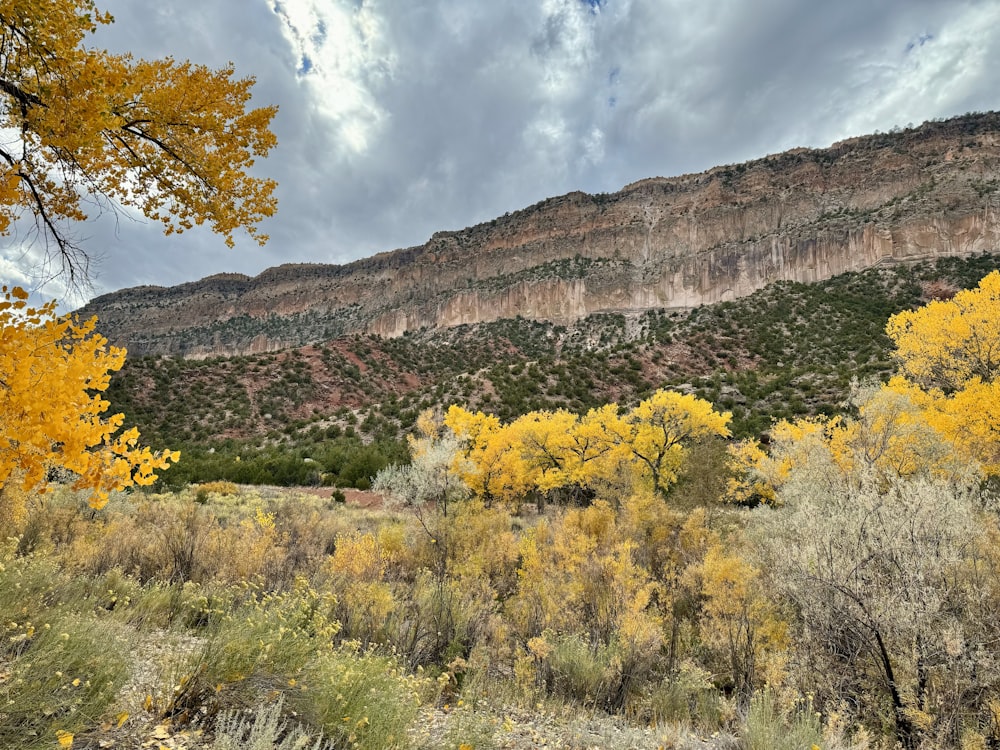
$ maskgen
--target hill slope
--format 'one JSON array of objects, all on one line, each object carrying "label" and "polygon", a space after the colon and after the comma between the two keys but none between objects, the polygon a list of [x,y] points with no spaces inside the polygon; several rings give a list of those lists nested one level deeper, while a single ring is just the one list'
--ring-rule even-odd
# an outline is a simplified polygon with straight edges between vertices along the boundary
[{"label": "hill slope", "polygon": [[847,273],[813,285],[783,281],[745,298],[684,311],[657,310],[632,319],[620,314],[595,315],[567,326],[518,319],[420,332],[388,340],[374,335],[353,335],[277,353],[196,360],[160,356],[132,357],[112,383],[109,398],[143,433],[145,441],[184,450],[183,462],[166,475],[171,483],[218,476],[249,482],[362,484],[387,461],[406,459],[401,436],[411,428],[420,410],[458,403],[508,419],[530,410],[565,408],[579,413],[608,401],[631,403],[662,386],[692,392],[733,413],[736,436],[760,434],[777,418],[839,411],[853,377],[883,377],[893,368],[884,327],[889,315],[976,284],[981,277],[1000,266],[1000,255],[979,256]]}]

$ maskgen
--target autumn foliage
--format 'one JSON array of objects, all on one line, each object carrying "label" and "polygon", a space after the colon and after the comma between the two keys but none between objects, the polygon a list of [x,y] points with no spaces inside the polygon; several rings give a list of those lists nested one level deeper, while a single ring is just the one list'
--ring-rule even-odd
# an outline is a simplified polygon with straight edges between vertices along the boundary
[{"label": "autumn foliage", "polygon": [[462,443],[462,455],[453,468],[474,493],[488,501],[499,500],[518,502],[529,492],[546,494],[561,490],[578,497],[628,494],[632,486],[643,486],[664,496],[677,479],[684,462],[689,442],[728,436],[729,413],[716,413],[708,402],[689,394],[660,390],[623,413],[617,404],[607,404],[580,417],[564,410],[531,412],[503,426],[495,416],[451,406],[443,422]]},{"label": "autumn foliage", "polygon": [[794,468],[805,463],[817,451],[828,451],[836,466],[847,474],[867,469],[875,472],[883,481],[920,476],[958,480],[1000,474],[1000,271],[985,276],[976,289],[962,291],[949,300],[936,300],[919,309],[891,316],[885,329],[895,344],[899,371],[886,384],[856,384],[851,402],[853,414],[828,418],[810,418],[776,423],[771,432],[772,449],[767,453],[753,440],[732,447],[738,477],[730,484],[730,499],[739,502],[771,502]]},{"label": "autumn foliage", "polygon": [[169,235],[206,222],[232,246],[234,231],[242,227],[262,243],[267,237],[257,233],[256,224],[275,211],[274,182],[247,174],[250,166],[276,144],[269,127],[275,107],[248,109],[253,79],[236,79],[230,66],[217,71],[174,59],[146,60],[96,49],[85,43],[99,25],[113,22],[110,15],[98,11],[91,0],[7,0],[0,5],[0,125],[16,136],[0,147],[0,232],[6,232],[25,208],[31,213],[47,242],[53,242],[65,270],[86,272],[86,257],[67,234],[66,223],[87,218],[89,201],[106,210],[119,205],[133,208],[162,224]]},{"label": "autumn foliage", "polygon": [[[71,316],[56,317],[54,301],[38,308],[28,307],[27,293],[20,288],[4,289],[0,305],[0,497],[10,497],[12,493],[43,489],[50,469],[65,469],[73,474],[75,487],[91,490],[91,507],[99,508],[107,501],[108,491],[149,484],[156,478],[154,472],[177,460],[180,454],[168,451],[156,453],[138,444],[138,431],[133,428],[122,431],[123,414],[106,415],[110,403],[101,397],[113,373],[122,367],[125,350],[107,345],[106,339],[94,332],[95,318],[82,323]],[[24,510],[22,506],[7,519],[16,527]]]}]

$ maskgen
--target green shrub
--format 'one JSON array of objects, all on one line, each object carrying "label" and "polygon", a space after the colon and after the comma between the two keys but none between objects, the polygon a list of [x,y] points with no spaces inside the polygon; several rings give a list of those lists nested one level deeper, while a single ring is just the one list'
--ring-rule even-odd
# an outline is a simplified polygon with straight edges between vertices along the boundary
[{"label": "green shrub", "polygon": [[252,595],[231,613],[217,612],[211,615],[214,619],[202,648],[190,657],[178,679],[179,687],[167,711],[175,715],[201,710],[212,716],[223,710],[249,707],[272,691],[284,691],[297,686],[303,669],[319,650],[327,648],[339,627],[330,614],[335,603],[332,597],[319,594],[302,583],[293,590],[282,594],[268,594],[256,599]]},{"label": "green shrub", "polygon": [[787,711],[782,711],[778,697],[769,687],[754,694],[750,703],[743,740],[746,750],[809,750],[814,746],[820,746],[823,738],[822,725],[819,714],[815,712],[811,699],[800,702]]},{"label": "green shrub", "polygon": [[322,730],[337,748],[348,747],[364,750],[385,750],[408,747],[407,729],[416,716],[418,705],[417,681],[404,675],[393,658],[344,648],[336,651],[322,651],[303,669],[302,680],[308,689],[289,694],[289,703],[303,720]]},{"label": "green shrub", "polygon": [[96,617],[83,614],[67,614],[54,610],[40,613],[41,618],[34,622],[12,620],[6,623],[0,662],[0,671],[4,678],[0,683],[0,747],[26,749],[55,747],[58,732],[73,733],[95,726],[110,709],[127,676],[129,666],[122,655],[130,651],[123,634],[113,623],[99,622]]},{"label": "green shrub", "polygon": [[722,699],[718,689],[711,684],[711,673],[690,662],[684,662],[677,674],[655,686],[644,702],[642,708],[650,721],[655,724],[677,724],[694,725],[705,731],[716,731],[722,726]]}]

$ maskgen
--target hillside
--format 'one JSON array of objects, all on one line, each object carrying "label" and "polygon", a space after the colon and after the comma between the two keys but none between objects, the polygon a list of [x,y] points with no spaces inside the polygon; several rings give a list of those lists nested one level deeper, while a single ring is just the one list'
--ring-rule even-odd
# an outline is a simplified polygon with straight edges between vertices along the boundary
[{"label": "hillside", "polygon": [[626,315],[632,325],[653,309],[681,310],[742,298],[776,281],[815,282],[849,271],[948,256],[964,257],[1000,247],[1000,113],[970,114],[893,133],[852,138],[825,149],[798,149],[741,164],[716,167],[700,174],[642,180],[611,194],[570,193],[460,231],[437,232],[422,246],[389,252],[345,265],[288,265],[270,269],[253,278],[229,273],[169,288],[139,287],[97,297],[80,312],[99,315],[102,332],[135,355],[166,354],[194,358],[274,352],[356,334],[386,337],[520,317],[566,327],[593,315]]},{"label": "hillside", "polygon": [[564,408],[579,413],[610,400],[630,404],[662,386],[692,392],[733,413],[736,436],[756,435],[767,430],[774,419],[839,411],[852,378],[882,377],[892,369],[884,327],[889,315],[975,285],[987,272],[1000,267],[1000,255],[983,255],[843,274],[818,283],[780,282],[742,299],[680,311],[660,310],[629,318],[620,314],[594,315],[567,327],[521,319],[418,332],[391,339],[370,335],[352,335],[276,353],[195,360],[176,357],[131,357],[112,383],[109,398],[152,444],[183,449],[186,458],[164,476],[171,483],[219,477],[248,482],[292,484],[325,483],[362,487],[385,462],[406,458],[402,440],[421,410],[457,403],[509,419],[530,410]]}]

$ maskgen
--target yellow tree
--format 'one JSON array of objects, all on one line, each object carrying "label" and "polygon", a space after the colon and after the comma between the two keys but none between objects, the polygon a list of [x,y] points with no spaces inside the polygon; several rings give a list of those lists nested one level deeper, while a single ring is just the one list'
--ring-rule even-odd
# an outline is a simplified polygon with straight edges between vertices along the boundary
[{"label": "yellow tree", "polygon": [[255,225],[275,211],[274,181],[249,176],[247,170],[276,143],[268,127],[276,108],[248,109],[253,79],[235,79],[232,67],[216,70],[171,59],[149,61],[90,48],[85,42],[100,24],[112,23],[110,15],[98,11],[92,0],[0,0],[0,125],[8,135],[0,146],[0,232],[7,232],[21,213],[28,211],[73,282],[87,267],[87,258],[66,231],[68,223],[86,218],[86,202],[113,209],[119,205],[131,207],[162,223],[168,235],[206,222],[232,246],[234,230],[242,227],[259,242],[267,241]]},{"label": "yellow tree", "polygon": [[460,456],[453,469],[472,492],[489,506],[495,501],[519,503],[531,488],[528,482],[528,473],[518,449],[512,442],[509,427],[501,424],[497,417],[480,412],[474,413],[452,404],[445,417],[444,423],[455,435],[463,445]]},{"label": "yellow tree", "polygon": [[582,420],[565,411],[530,413],[504,426],[494,416],[474,413],[452,405],[444,422],[465,444],[464,461],[455,469],[476,494],[487,499],[517,500],[530,490],[545,492],[568,486],[596,489],[627,491],[633,474],[663,496],[674,482],[686,456],[685,442],[728,435],[729,413],[717,414],[709,403],[693,396],[660,390],[621,417],[616,403],[590,411]]},{"label": "yellow tree", "polygon": [[896,347],[896,356],[900,365],[900,374],[925,389],[937,389],[946,394],[953,393],[964,388],[976,378],[981,382],[993,382],[1000,373],[1000,272],[994,271],[981,280],[977,288],[958,292],[951,300],[936,300],[916,310],[900,312],[889,319],[886,330]]},{"label": "yellow tree", "polygon": [[783,420],[773,425],[769,451],[765,453],[755,440],[744,441],[730,448],[732,466],[735,476],[730,481],[727,493],[728,501],[750,505],[778,502],[781,487],[789,480],[795,470],[822,455],[830,469],[844,476],[877,477],[883,486],[895,480],[923,476],[960,483],[977,474],[979,463],[966,461],[956,453],[953,442],[927,418],[927,408],[921,406],[900,388],[883,385],[859,385],[855,382],[850,403],[858,412],[852,417],[804,418],[791,422]]},{"label": "yellow tree", "polygon": [[573,485],[589,489],[604,497],[618,498],[627,495],[631,488],[631,472],[629,468],[629,454],[614,438],[614,433],[609,426],[617,423],[619,419],[619,406],[613,402],[591,410],[578,420],[571,434],[567,471]]},{"label": "yellow tree", "polygon": [[511,439],[519,449],[529,480],[538,490],[545,492],[566,486],[570,482],[567,470],[571,456],[570,449],[573,443],[572,437],[577,421],[576,416],[564,410],[553,412],[543,411],[531,412],[517,419],[510,425]]},{"label": "yellow tree", "polygon": [[739,502],[774,501],[776,489],[786,480],[793,466],[803,463],[809,452],[818,447],[828,451],[844,473],[869,468],[885,480],[926,474],[943,480],[964,481],[980,472],[990,475],[1000,474],[1000,272],[995,271],[981,280],[977,288],[958,292],[952,299],[935,301],[915,310],[902,312],[890,318],[885,329],[895,345],[899,371],[887,384],[877,387],[856,387],[851,400],[857,411],[856,417],[779,423],[773,430],[771,454],[767,456],[754,442],[743,443],[733,451],[737,478],[730,486],[729,499]]},{"label": "yellow tree", "polygon": [[104,415],[110,404],[100,396],[109,384],[111,374],[123,366],[125,350],[107,345],[107,340],[94,332],[95,318],[83,323],[70,316],[56,317],[54,301],[39,308],[28,307],[26,291],[4,287],[0,303],[0,509],[8,525],[17,527],[25,512],[23,492],[43,488],[50,468],[60,467],[76,474],[75,487],[92,490],[91,505],[98,509],[106,502],[109,490],[123,489],[134,484],[150,484],[155,478],[154,471],[179,458],[179,454],[168,451],[155,454],[138,444],[138,432],[134,429],[120,431],[124,420],[123,414]]},{"label": "yellow tree", "polygon": [[925,420],[945,436],[966,460],[977,462],[987,474],[1000,474],[1000,320],[1000,272],[994,271],[981,280],[977,288],[959,292],[950,300],[932,302],[917,310],[900,313],[890,318],[886,331],[896,345],[896,355],[900,365],[900,374],[889,383],[889,389],[906,396],[923,410]]},{"label": "yellow tree", "polygon": [[654,491],[664,495],[676,480],[686,454],[685,443],[715,436],[724,437],[729,435],[728,424],[731,414],[715,412],[710,403],[693,395],[664,390],[659,390],[617,420],[609,420],[606,425],[610,440],[624,448],[641,477],[645,477]]}]

